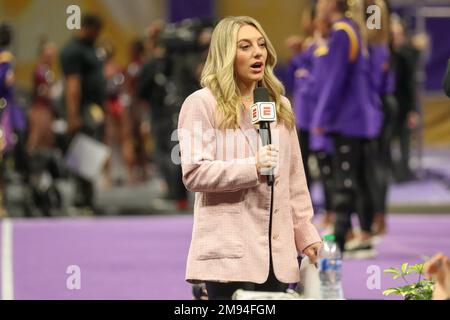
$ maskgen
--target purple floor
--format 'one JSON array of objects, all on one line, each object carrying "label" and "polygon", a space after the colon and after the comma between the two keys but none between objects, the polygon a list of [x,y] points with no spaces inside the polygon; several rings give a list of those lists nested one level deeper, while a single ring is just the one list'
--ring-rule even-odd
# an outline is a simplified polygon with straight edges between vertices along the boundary
[{"label": "purple floor", "polygon": [[[192,220],[190,216],[175,216],[171,217],[156,217],[54,220],[13,220],[13,233],[14,295],[15,299],[191,299],[190,286],[184,282],[185,262],[190,239]],[[403,284],[398,280],[394,281],[382,273],[383,268],[398,267],[404,262],[412,264],[421,262],[421,256],[430,256],[440,251],[450,255],[450,215],[399,215],[389,217],[390,233],[381,240],[378,249],[379,254],[376,259],[364,261],[344,261],[343,281],[346,299],[385,299],[381,292],[386,288]],[[69,265],[78,265],[81,269],[81,290],[68,290],[65,282],[69,276],[66,272]],[[366,283],[369,276],[367,269],[370,265],[379,267],[381,271],[381,289],[368,290]]]}]

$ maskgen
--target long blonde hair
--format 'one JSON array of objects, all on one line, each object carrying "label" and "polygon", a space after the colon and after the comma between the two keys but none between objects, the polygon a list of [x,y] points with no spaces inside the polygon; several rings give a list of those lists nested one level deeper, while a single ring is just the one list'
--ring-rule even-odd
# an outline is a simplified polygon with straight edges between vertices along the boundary
[{"label": "long blonde hair", "polygon": [[260,24],[253,18],[246,16],[239,16],[237,17],[227,17],[220,21],[214,30],[208,55],[201,77],[201,85],[208,88],[217,100],[217,113],[221,128],[237,128],[241,119],[242,102],[241,102],[239,89],[236,83],[234,65],[237,47],[237,38],[239,29],[245,25],[250,25],[255,27],[262,35],[265,39],[268,54],[263,78],[260,82],[260,85],[267,88],[270,96],[276,105],[278,121],[284,121],[289,128],[293,128],[295,124],[295,118],[292,109],[280,100],[285,91],[284,87],[274,74],[273,70],[277,62],[277,56],[274,48]]}]

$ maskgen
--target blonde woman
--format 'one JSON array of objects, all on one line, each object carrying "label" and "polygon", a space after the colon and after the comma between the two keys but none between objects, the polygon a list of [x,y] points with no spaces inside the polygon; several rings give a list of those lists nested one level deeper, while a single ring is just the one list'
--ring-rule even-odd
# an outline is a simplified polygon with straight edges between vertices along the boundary
[{"label": "blonde woman", "polygon": [[[179,119],[179,133],[183,181],[188,190],[195,192],[194,221],[192,239],[187,262],[186,280],[191,283],[206,282],[209,299],[230,299],[237,289],[268,291],[285,291],[290,283],[299,282],[298,254],[305,254],[315,263],[321,238],[312,223],[313,211],[305,177],[293,113],[288,99],[282,96],[285,89],[273,73],[277,58],[273,47],[261,26],[255,19],[248,17],[229,17],[220,21],[213,32],[210,49],[202,76],[202,89],[188,97],[182,107]],[[253,90],[258,86],[266,87],[276,107],[277,121],[271,124],[274,144],[263,147],[257,131],[258,127],[252,125],[250,118],[250,107],[253,103]],[[274,170],[275,182],[274,187],[268,187],[265,174],[268,170]]]}]

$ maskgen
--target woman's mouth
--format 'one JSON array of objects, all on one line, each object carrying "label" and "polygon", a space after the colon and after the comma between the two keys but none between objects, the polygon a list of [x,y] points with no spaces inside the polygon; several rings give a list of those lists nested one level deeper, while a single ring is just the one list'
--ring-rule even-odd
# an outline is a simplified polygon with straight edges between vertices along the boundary
[{"label": "woman's mouth", "polygon": [[263,71],[264,65],[262,62],[258,62],[256,63],[255,63],[250,66],[251,70],[255,73],[261,73]]}]

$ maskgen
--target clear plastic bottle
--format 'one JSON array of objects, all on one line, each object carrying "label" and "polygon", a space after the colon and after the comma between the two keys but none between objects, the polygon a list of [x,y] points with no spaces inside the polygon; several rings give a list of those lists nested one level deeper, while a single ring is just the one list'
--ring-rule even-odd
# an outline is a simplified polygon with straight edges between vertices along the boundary
[{"label": "clear plastic bottle", "polygon": [[318,255],[321,299],[326,300],[344,300],[341,280],[342,270],[342,255],[335,241],[335,235],[326,235],[322,246],[319,251]]}]

